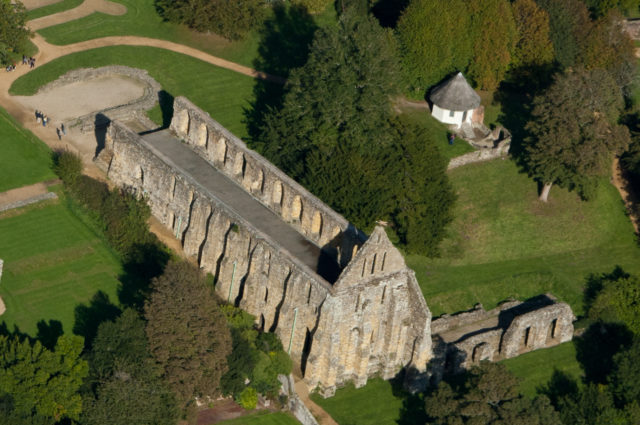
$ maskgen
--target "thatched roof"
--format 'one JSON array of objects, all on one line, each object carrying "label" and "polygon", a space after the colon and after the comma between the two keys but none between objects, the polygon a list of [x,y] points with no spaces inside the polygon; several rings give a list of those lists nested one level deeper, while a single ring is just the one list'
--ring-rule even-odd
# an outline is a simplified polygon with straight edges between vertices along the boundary
[{"label": "thatched roof", "polygon": [[443,109],[455,111],[463,111],[477,108],[480,104],[481,100],[479,96],[468,83],[462,74],[459,72],[454,77],[442,83],[433,89],[429,97],[434,104]]}]

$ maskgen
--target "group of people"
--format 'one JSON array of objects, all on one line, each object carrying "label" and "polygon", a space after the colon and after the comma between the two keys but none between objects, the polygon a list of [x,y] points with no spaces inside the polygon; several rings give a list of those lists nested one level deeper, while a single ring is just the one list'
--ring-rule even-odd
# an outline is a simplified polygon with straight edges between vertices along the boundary
[{"label": "group of people", "polygon": [[[22,64],[27,66],[28,64],[31,69],[35,67],[36,58],[32,57],[28,57],[25,55],[23,55],[22,60]],[[16,70],[16,63],[14,62],[6,67],[6,71],[9,72]]]},{"label": "group of people", "polygon": [[28,57],[25,55],[23,55],[22,62],[23,65],[29,65],[29,66],[31,69],[35,67],[35,65],[36,59],[33,57]]},{"label": "group of people", "polygon": [[[35,112],[36,122],[43,125],[43,127],[46,127],[49,122],[49,117],[41,111],[36,110]],[[60,127],[56,127],[56,133],[58,137],[59,140],[61,140],[62,136],[66,136],[66,128],[64,124],[65,123],[61,123]]]}]

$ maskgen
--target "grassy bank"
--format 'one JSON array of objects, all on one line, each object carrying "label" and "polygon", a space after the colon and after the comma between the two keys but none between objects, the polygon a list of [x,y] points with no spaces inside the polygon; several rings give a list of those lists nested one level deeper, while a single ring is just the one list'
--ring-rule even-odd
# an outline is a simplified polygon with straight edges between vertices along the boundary
[{"label": "grassy bank", "polygon": [[294,418],[288,414],[280,412],[271,413],[265,412],[254,414],[226,421],[218,422],[221,425],[295,425],[300,423]]},{"label": "grassy bank", "polygon": [[0,216],[0,252],[4,261],[4,271],[0,288],[0,296],[8,309],[0,318],[11,330],[15,324],[22,332],[36,336],[39,321],[59,321],[65,333],[70,333],[75,322],[74,311],[79,304],[86,303],[99,291],[105,292],[113,303],[117,301],[116,293],[119,283],[117,278],[122,269],[119,260],[96,232],[86,225],[76,213],[69,209],[64,199],[59,202],[41,204],[21,210],[12,210]]},{"label": "grassy bank", "polygon": [[61,12],[74,8],[82,4],[83,0],[63,0],[56,3],[30,10],[27,14],[28,20],[31,20]]},{"label": "grassy bank", "polygon": [[595,199],[588,202],[581,201],[576,194],[557,187],[552,188],[549,204],[538,202],[536,183],[520,172],[511,160],[496,160],[461,167],[449,173],[458,196],[454,222],[449,226],[448,237],[442,242],[442,258],[434,259],[413,255],[407,257],[407,264],[415,270],[427,302],[434,315],[471,308],[477,302],[482,302],[489,309],[508,297],[523,299],[545,292],[550,292],[570,303],[576,314],[582,313],[582,289],[588,274],[611,271],[616,264],[633,273],[640,273],[640,250],[634,238],[633,229],[625,212],[618,192],[606,179],[602,181]]},{"label": "grassy bank", "polygon": [[30,132],[18,124],[4,109],[0,108],[0,192],[49,179],[56,178],[50,167],[51,163],[49,148]]}]

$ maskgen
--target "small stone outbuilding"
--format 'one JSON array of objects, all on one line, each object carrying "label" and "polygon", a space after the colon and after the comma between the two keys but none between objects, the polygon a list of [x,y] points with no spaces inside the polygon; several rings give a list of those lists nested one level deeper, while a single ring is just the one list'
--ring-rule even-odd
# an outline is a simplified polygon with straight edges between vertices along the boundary
[{"label": "small stone outbuilding", "polygon": [[447,80],[434,88],[429,96],[432,106],[432,116],[442,123],[454,125],[459,128],[464,123],[472,123],[472,118],[475,110],[480,107],[481,100],[479,95],[472,88],[461,73],[459,71],[454,77]]}]

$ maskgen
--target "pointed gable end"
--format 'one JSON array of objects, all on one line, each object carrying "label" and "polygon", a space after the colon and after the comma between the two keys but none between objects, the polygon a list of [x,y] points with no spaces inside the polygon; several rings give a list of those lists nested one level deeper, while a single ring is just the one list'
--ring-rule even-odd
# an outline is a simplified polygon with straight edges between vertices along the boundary
[{"label": "pointed gable end", "polygon": [[406,269],[406,264],[400,252],[392,244],[382,226],[376,226],[372,233],[343,271],[334,286],[337,290],[352,285],[358,284]]}]

